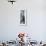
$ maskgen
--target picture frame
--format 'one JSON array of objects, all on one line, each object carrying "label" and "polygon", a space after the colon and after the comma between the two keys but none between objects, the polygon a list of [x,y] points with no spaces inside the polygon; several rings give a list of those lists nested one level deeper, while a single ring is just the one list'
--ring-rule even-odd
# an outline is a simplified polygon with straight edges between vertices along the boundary
[{"label": "picture frame", "polygon": [[27,24],[27,10],[25,9],[21,9],[20,12],[20,25],[22,26],[26,26]]}]

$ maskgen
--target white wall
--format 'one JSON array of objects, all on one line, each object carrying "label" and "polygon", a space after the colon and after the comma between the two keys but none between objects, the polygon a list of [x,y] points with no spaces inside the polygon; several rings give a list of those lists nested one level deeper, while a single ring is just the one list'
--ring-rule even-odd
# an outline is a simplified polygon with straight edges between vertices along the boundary
[{"label": "white wall", "polygon": [[[8,40],[15,39],[17,36],[18,32],[22,32],[20,31],[26,32],[30,34],[31,34],[31,38],[39,41],[42,40],[46,40],[46,35],[45,37],[46,33],[46,0],[17,0],[16,4],[15,2],[13,6],[12,4],[7,2],[7,0],[0,0],[0,40]],[[27,19],[28,23],[27,21],[27,26],[20,26],[19,21],[19,10],[22,9],[27,9],[27,16],[28,14],[27,18],[28,17]]]}]

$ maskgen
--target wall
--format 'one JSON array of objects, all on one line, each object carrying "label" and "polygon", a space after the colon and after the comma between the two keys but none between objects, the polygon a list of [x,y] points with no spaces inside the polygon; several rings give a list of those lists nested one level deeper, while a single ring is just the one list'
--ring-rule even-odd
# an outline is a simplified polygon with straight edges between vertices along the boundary
[{"label": "wall", "polygon": [[[22,32],[20,31],[26,32],[31,35],[31,38],[37,40],[38,41],[42,40],[46,40],[46,35],[45,37],[46,33],[46,5],[45,7],[46,3],[45,4],[46,1],[44,0],[17,0],[16,4],[15,2],[13,6],[12,4],[7,2],[7,0],[0,0],[0,40],[8,40],[15,39],[17,36],[18,32]],[[27,21],[27,26],[20,26],[19,21],[19,13],[20,9],[27,9],[27,18],[28,16]]]}]

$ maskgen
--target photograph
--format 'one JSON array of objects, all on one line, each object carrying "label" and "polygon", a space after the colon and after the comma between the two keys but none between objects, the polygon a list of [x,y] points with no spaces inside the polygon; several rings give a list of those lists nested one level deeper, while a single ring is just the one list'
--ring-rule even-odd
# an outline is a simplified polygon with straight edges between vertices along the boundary
[{"label": "photograph", "polygon": [[26,9],[22,10],[24,9],[20,10],[20,25],[24,26],[27,25],[27,10]]}]

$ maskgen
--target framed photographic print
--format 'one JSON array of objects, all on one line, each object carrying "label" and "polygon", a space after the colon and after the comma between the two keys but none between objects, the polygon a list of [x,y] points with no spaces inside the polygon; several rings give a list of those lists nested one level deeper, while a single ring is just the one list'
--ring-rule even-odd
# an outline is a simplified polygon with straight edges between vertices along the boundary
[{"label": "framed photographic print", "polygon": [[23,25],[27,25],[27,10],[26,9],[22,9],[21,11],[20,9],[20,25],[25,26]]}]

